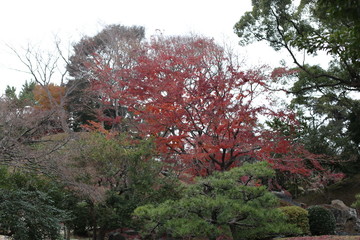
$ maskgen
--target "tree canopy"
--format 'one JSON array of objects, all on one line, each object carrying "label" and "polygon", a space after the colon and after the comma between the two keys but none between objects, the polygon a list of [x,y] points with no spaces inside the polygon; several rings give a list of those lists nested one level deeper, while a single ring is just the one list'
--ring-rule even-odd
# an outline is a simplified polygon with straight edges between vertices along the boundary
[{"label": "tree canopy", "polygon": [[[289,52],[296,64],[295,68],[276,68],[271,75],[266,67],[244,68],[237,55],[209,38],[195,35],[177,36],[156,35],[146,40],[144,27],[115,25],[107,26],[93,37],[84,37],[74,45],[72,54],[68,59],[62,54],[45,58],[28,50],[23,58],[15,52],[31,73],[36,82],[26,83],[18,96],[15,88],[8,86],[5,97],[0,99],[0,165],[11,165],[8,170],[35,171],[37,177],[52,176],[46,180],[63,183],[55,192],[71,192],[70,196],[59,197],[66,204],[59,207],[53,200],[51,191],[20,189],[13,185],[1,190],[2,206],[11,210],[0,210],[9,231],[25,231],[32,222],[25,222],[22,217],[29,218],[28,214],[49,213],[50,218],[44,218],[32,223],[39,226],[48,225],[43,235],[35,235],[40,239],[57,233],[62,211],[68,210],[76,216],[63,222],[68,228],[86,236],[91,231],[93,239],[104,239],[109,230],[132,228],[169,233],[174,236],[189,237],[198,236],[213,239],[217,237],[256,238],[282,232],[284,227],[293,234],[297,231],[284,223],[283,215],[275,209],[277,202],[268,189],[282,189],[292,185],[307,184],[319,187],[341,178],[343,174],[334,174],[331,163],[339,157],[358,157],[360,102],[351,98],[349,92],[359,90],[358,82],[357,50],[352,51],[357,38],[356,11],[346,16],[347,5],[336,1],[331,6],[325,1],[279,1],[253,0],[254,10],[244,15],[235,27],[243,45],[255,40],[267,40],[277,50],[283,48]],[[304,64],[298,60],[298,50],[310,55],[324,50],[334,58],[328,69]],[[282,88],[295,96],[289,106],[279,106],[271,84],[293,82]],[[50,81],[60,59],[65,61],[69,77],[66,83],[66,72],[61,75],[61,82],[58,86]],[[137,222],[131,213],[137,208],[136,215],[145,222]],[[19,230],[10,229],[10,225],[20,226]],[[26,214],[21,215],[20,207],[26,209]],[[339,21],[329,20],[328,16],[336,17]],[[344,34],[346,25],[350,30]],[[35,231],[26,234],[39,234]]]},{"label": "tree canopy", "polygon": [[[140,50],[140,42],[145,38],[145,29],[140,26],[135,26],[129,27],[121,25],[109,25],[93,37],[85,37],[73,46],[73,54],[67,63],[67,69],[71,78],[67,84],[67,88],[72,90],[68,98],[68,109],[73,112],[76,119],[79,124],[84,124],[89,120],[93,121],[96,120],[110,122],[106,120],[118,119],[124,117],[127,112],[123,105],[122,99],[118,96],[118,92],[124,90],[124,85],[120,82],[128,80],[123,78],[122,81],[115,81],[116,76],[112,76],[111,79],[104,80],[101,72],[106,69],[100,69],[99,66],[106,66],[119,72],[125,72],[130,70],[133,66]],[[107,88],[100,88],[96,86],[107,83]],[[113,120],[113,125],[107,127],[118,127]]]},{"label": "tree canopy", "polygon": [[[234,28],[243,45],[256,41],[266,41],[276,50],[287,50],[295,64],[295,68],[280,68],[273,72],[277,82],[283,84],[282,89],[294,95],[291,105],[298,112],[304,127],[303,140],[308,150],[315,153],[323,153],[345,161],[359,161],[359,149],[357,125],[359,102],[357,98],[360,88],[359,58],[360,54],[358,47],[360,40],[359,30],[360,26],[360,2],[351,0],[342,1],[308,0],[297,1],[253,0],[253,10],[246,13],[236,24]],[[314,55],[325,52],[331,61],[327,69],[317,66],[310,65],[304,60]],[[357,165],[353,164],[347,171]]]},{"label": "tree canopy", "polygon": [[277,205],[277,200],[275,196],[266,190],[266,186],[261,186],[261,180],[271,177],[274,173],[271,169],[267,167],[265,162],[254,164],[246,164],[242,167],[238,168],[234,168],[226,172],[220,173],[218,172],[207,178],[199,178],[196,183],[188,186],[182,198],[178,200],[170,200],[156,206],[152,205],[147,205],[137,208],[134,213],[137,216],[144,222],[144,234],[153,234],[160,235],[164,233],[174,237],[208,237],[208,239],[216,239],[221,236],[230,236],[234,239],[263,239],[270,236],[282,233],[296,232],[298,231],[295,227],[285,222],[285,217],[281,214],[280,210],[275,208]]},{"label": "tree canopy", "polygon": [[[316,156],[308,152],[289,135],[285,137],[275,130],[263,128],[259,120],[261,116],[270,119],[274,118],[283,119],[289,126],[297,124],[291,112],[275,110],[270,107],[272,103],[269,90],[266,82],[271,78],[263,73],[261,68],[248,70],[242,69],[233,53],[228,53],[211,39],[196,36],[178,37],[166,37],[158,36],[142,46],[143,54],[138,57],[133,68],[129,71],[120,70],[102,62],[96,62],[95,66],[102,81],[96,80],[96,89],[104,94],[104,102],[110,102],[114,99],[121,99],[122,105],[128,109],[133,120],[133,131],[141,137],[153,136],[155,140],[160,159],[180,173],[186,173],[191,176],[200,175],[208,175],[215,171],[224,171],[248,161],[263,160],[271,162],[274,168],[295,175],[311,175],[315,171],[325,172],[318,163]],[[256,100],[264,96],[270,102],[261,104]],[[122,87],[110,92],[109,84]],[[118,121],[128,120],[126,118],[112,119]],[[308,168],[306,161],[309,161],[312,167]]]},{"label": "tree canopy", "polygon": [[[283,1],[275,0],[252,0],[253,10],[245,14],[235,26],[235,31],[240,38],[240,43],[247,44],[253,41],[259,41],[266,40],[275,50],[286,49],[291,56],[295,64],[301,69],[309,74],[313,79],[312,83],[310,87],[314,88],[319,87],[340,87],[349,90],[354,90],[358,91],[360,87],[359,68],[359,60],[360,53],[358,47],[360,40],[360,36],[359,32],[360,24],[358,20],[360,15],[360,4],[357,0],[335,1],[317,0],[311,1],[307,0],[295,1],[287,0]],[[304,65],[301,58],[297,58],[297,51],[309,54],[315,54],[318,52],[324,51],[333,58],[332,68],[338,70],[329,72],[316,72]],[[322,77],[328,78],[326,82],[321,81]]]}]

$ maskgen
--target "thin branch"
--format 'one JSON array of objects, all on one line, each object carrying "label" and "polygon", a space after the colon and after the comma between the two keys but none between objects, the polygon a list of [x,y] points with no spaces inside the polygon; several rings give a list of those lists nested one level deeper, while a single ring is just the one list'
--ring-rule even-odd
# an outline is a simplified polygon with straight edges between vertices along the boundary
[{"label": "thin branch", "polygon": [[[276,21],[276,28],[278,33],[283,41],[281,44],[287,51],[289,53],[295,64],[297,66],[306,73],[313,78],[319,78],[323,77],[335,80],[338,83],[333,84],[329,84],[317,85],[316,87],[318,88],[330,86],[338,86],[343,84],[351,87],[351,83],[348,81],[344,79],[325,73],[320,74],[316,74],[312,73],[309,69],[305,67],[305,65],[299,63],[295,55],[288,44],[288,42],[284,39],[286,39],[280,27],[280,23],[279,18],[273,9],[271,8],[272,15],[275,17]],[[316,86],[311,86],[313,87],[309,87],[299,90],[298,93],[304,91],[314,88]],[[356,88],[359,86],[355,85],[354,87]]]}]

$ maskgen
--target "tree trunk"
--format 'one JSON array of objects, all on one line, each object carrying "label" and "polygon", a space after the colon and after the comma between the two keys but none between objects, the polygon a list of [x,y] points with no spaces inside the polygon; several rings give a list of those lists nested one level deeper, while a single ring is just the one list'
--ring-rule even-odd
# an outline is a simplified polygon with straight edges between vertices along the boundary
[{"label": "tree trunk", "polygon": [[93,228],[92,239],[93,240],[97,240],[97,222],[95,208],[93,201],[92,203],[91,201],[90,206],[90,213],[92,221],[90,222],[93,224],[91,224]]},{"label": "tree trunk", "polygon": [[64,225],[64,239],[66,240],[70,240],[70,228],[68,226]]},{"label": "tree trunk", "polygon": [[228,226],[230,227],[231,235],[233,240],[234,238],[234,240],[238,237],[237,236],[236,232],[237,234],[236,227],[233,225]]},{"label": "tree trunk", "polygon": [[71,232],[70,234],[70,228],[67,227],[66,230],[67,233],[66,240],[70,240],[70,236]]},{"label": "tree trunk", "polygon": [[99,233],[98,240],[104,240],[105,238],[106,233],[106,229],[104,228],[100,228]]}]

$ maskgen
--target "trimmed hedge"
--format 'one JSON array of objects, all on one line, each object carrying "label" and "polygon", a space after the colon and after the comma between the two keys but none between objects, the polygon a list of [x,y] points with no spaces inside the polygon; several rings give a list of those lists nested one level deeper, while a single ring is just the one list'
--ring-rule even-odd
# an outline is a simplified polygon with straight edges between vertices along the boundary
[{"label": "trimmed hedge", "polygon": [[300,207],[296,206],[287,206],[283,207],[278,208],[284,213],[287,218],[287,222],[296,226],[301,230],[300,235],[305,235],[310,233],[310,228],[309,224],[308,211]]},{"label": "trimmed hedge", "polygon": [[308,208],[309,215],[309,219],[310,231],[312,235],[327,235],[334,234],[335,229],[336,225],[336,221],[334,216],[333,214],[330,210],[320,206],[313,206]]}]

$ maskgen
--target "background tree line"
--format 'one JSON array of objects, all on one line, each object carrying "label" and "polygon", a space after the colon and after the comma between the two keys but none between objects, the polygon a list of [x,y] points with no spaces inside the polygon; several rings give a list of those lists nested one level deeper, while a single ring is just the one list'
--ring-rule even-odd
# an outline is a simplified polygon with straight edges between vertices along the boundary
[{"label": "background tree line", "polygon": [[[358,92],[358,13],[357,2],[345,1],[330,3],[326,1],[302,1],[296,6],[293,1],[253,1],[253,10],[245,14],[234,27],[243,44],[264,40],[277,50],[286,48],[296,66],[276,68],[270,75],[264,68],[243,69],[237,60],[237,56],[208,38],[196,36],[167,37],[159,35],[146,40],[144,27],[113,25],[107,26],[93,37],[84,37],[74,45],[71,57],[64,56],[57,43],[58,55],[43,56],[29,48],[25,53],[15,52],[31,73],[32,81],[26,82],[18,95],[13,87],[8,86],[1,101],[0,134],[0,158],[3,174],[1,187],[7,209],[33,209],[19,215],[1,210],[1,231],[18,239],[32,239],[57,238],[59,223],[81,235],[92,234],[93,239],[103,239],[109,231],[117,229],[142,229],[148,234],[170,234],[174,236],[205,236],[211,239],[220,235],[235,236],[242,225],[253,229],[255,223],[246,216],[263,216],[265,227],[258,230],[271,235],[265,219],[277,217],[279,222],[285,221],[277,210],[264,217],[254,203],[268,200],[267,190],[296,189],[300,186],[322,186],[341,179],[342,173],[353,174],[357,172],[359,155],[358,100],[351,95]],[[186,212],[166,212],[175,206],[199,203],[198,189],[203,189],[210,200],[202,213],[185,207],[178,211],[190,211],[193,215],[185,220],[202,226],[197,232],[184,222],[182,215],[189,216]],[[310,55],[324,50],[333,58],[327,70],[298,61],[299,51]],[[266,169],[254,166],[234,178],[251,177],[237,186],[226,173],[252,162],[265,161],[275,170],[270,174]],[[282,107],[272,97],[273,81],[286,85],[277,90],[284,90],[292,96],[291,105]],[[232,203],[237,197],[225,191],[241,191],[253,197],[242,199],[250,204],[246,210]],[[66,66],[59,84],[53,83],[54,72],[62,60]],[[26,216],[31,213],[32,218],[41,219],[33,232],[26,231],[34,223]],[[300,233],[291,226],[283,225],[289,227],[278,231]],[[224,199],[217,199],[218,190],[225,195]],[[27,196],[38,200],[33,202],[27,201]],[[250,237],[260,235],[249,230]],[[141,206],[136,212],[137,218],[132,217],[133,211]],[[258,103],[266,95],[266,102]],[[206,177],[202,181],[195,177]]]}]

